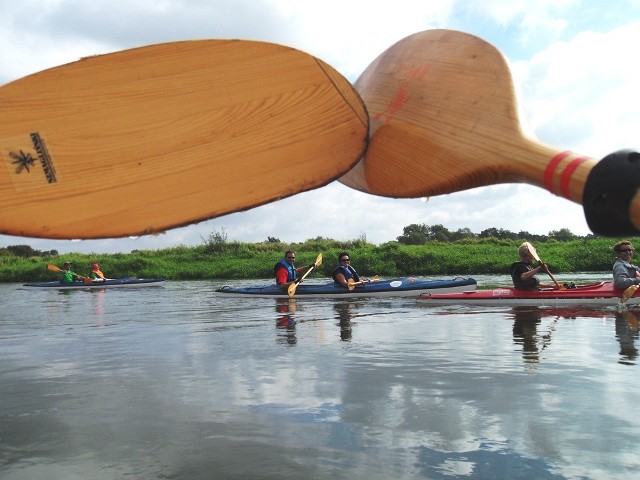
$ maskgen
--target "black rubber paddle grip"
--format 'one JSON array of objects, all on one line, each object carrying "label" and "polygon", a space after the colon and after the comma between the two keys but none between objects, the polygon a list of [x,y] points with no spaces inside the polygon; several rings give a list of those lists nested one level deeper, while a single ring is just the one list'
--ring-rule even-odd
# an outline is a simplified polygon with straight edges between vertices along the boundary
[{"label": "black rubber paddle grip", "polygon": [[640,153],[629,150],[620,150],[605,157],[590,171],[585,185],[582,202],[587,223],[589,227],[594,234],[609,236],[636,235],[638,231],[631,222],[629,213],[631,201],[636,194],[640,185]]}]

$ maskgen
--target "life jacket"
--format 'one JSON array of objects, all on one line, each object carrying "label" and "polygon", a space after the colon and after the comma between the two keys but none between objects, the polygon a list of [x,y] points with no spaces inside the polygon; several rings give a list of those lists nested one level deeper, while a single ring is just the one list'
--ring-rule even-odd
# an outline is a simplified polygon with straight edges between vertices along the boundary
[{"label": "life jacket", "polygon": [[332,276],[335,282],[339,283],[336,277],[340,273],[342,273],[347,281],[352,277],[356,282],[360,281],[360,278],[356,271],[353,267],[349,266],[346,267],[339,264],[334,270]]},{"label": "life jacket", "polygon": [[[533,269],[530,263],[522,262],[514,262],[510,268],[511,275],[514,287],[518,289],[533,290],[537,289],[539,285],[539,280],[534,276],[528,280],[524,281],[520,278],[520,275],[525,272]],[[526,267],[523,269],[518,269],[516,268],[521,265]]]},{"label": "life jacket", "polygon": [[92,270],[91,274],[91,278],[98,278],[105,279],[104,273],[99,270]]},{"label": "life jacket", "polygon": [[287,271],[288,277],[287,282],[292,282],[290,281],[296,280],[297,276],[296,272],[295,267],[290,264],[283,259],[281,259],[273,266],[274,276],[278,271],[279,269],[284,267]]}]

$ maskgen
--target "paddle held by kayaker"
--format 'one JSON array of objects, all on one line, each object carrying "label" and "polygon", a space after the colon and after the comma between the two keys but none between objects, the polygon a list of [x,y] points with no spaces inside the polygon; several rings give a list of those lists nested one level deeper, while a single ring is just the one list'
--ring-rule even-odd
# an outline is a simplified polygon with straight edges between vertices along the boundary
[{"label": "paddle held by kayaker", "polygon": [[274,271],[276,283],[282,290],[287,291],[290,285],[296,281],[298,277],[298,273],[305,271],[315,266],[315,264],[299,267],[296,268],[294,264],[296,256],[295,252],[291,251],[287,251],[282,259],[277,262],[274,266]]},{"label": "paddle held by kayaker", "polygon": [[615,244],[613,249],[617,257],[613,265],[613,280],[616,288],[625,289],[634,285],[640,285],[640,268],[630,262],[634,253],[634,248],[631,242],[624,240]]}]

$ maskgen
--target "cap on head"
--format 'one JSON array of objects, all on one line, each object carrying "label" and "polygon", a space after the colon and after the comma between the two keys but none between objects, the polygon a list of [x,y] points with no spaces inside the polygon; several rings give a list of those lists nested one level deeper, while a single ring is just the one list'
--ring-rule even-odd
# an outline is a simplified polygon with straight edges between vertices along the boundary
[{"label": "cap on head", "polygon": [[99,268],[99,264],[96,263],[92,265],[92,270],[99,270],[100,266]]}]

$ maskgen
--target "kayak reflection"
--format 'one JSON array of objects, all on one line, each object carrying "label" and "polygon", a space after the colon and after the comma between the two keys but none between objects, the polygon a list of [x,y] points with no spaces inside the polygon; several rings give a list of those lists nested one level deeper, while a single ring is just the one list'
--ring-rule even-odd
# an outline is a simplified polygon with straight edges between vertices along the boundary
[{"label": "kayak reflection", "polygon": [[[513,326],[513,340],[516,345],[522,346],[522,355],[525,362],[532,363],[539,363],[541,352],[550,345],[553,333],[556,329],[559,319],[596,318],[615,320],[615,336],[620,346],[618,363],[625,364],[634,364],[639,355],[637,343],[640,338],[640,310],[632,309],[619,310],[615,311],[572,307],[553,308],[537,307],[514,307],[510,313],[514,321]],[[544,318],[553,318],[553,322],[540,332],[540,328]]]},{"label": "kayak reflection", "polygon": [[[554,307],[550,308],[538,307],[514,307],[510,313],[514,320],[513,329],[513,338],[515,345],[522,345],[522,355],[525,362],[530,363],[539,363],[541,351],[547,348],[550,344],[559,319],[575,319],[580,317],[603,318],[611,317],[611,313],[603,310],[578,308],[574,307]],[[538,331],[543,318],[553,318],[552,322],[543,332]]]},{"label": "kayak reflection", "polygon": [[619,358],[618,363],[631,365],[635,364],[635,360],[638,356],[638,350],[636,346],[636,341],[639,337],[640,323],[640,312],[635,310],[625,310],[620,312],[616,312],[615,331],[616,337],[620,345]]}]

